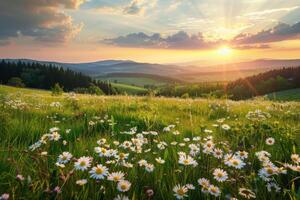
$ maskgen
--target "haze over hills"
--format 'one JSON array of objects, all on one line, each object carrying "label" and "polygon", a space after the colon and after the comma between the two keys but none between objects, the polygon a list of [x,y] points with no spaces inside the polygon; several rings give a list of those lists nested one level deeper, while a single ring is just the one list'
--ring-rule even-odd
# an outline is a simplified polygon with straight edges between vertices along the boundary
[{"label": "haze over hills", "polygon": [[115,77],[119,75],[123,77],[127,74],[131,76],[141,77],[144,74],[148,76],[150,75],[164,77],[189,82],[218,81],[228,81],[262,72],[272,69],[276,69],[284,67],[293,67],[300,66],[300,59],[286,60],[280,60],[264,59],[245,62],[222,64],[223,65],[201,66],[184,66],[170,65],[146,63],[141,63],[129,60],[107,60],[84,63],[64,63],[58,62],[40,61],[28,59],[4,59],[13,62],[21,61],[26,62],[37,62],[47,64],[52,64],[80,72],[93,77],[97,77],[102,76],[107,78],[111,76]]}]

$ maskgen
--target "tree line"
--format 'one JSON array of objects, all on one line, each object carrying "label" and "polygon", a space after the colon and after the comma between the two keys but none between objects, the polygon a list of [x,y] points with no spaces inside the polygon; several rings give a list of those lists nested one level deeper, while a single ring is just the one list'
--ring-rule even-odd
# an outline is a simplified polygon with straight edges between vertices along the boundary
[{"label": "tree line", "polygon": [[158,89],[156,94],[160,96],[181,97],[205,97],[209,96],[219,98],[229,98],[235,100],[249,99],[250,98],[288,89],[300,88],[300,67],[289,67],[280,69],[272,70],[262,73],[244,78],[241,78],[235,81],[228,82],[202,83],[180,84],[172,84],[166,85]]},{"label": "tree line", "polygon": [[257,96],[264,95],[270,93],[289,89],[300,88],[300,67],[291,67],[287,68],[280,69],[272,70],[262,73],[244,78],[239,79],[235,81],[229,82],[226,86],[225,91],[230,95],[232,99],[238,100],[242,99],[246,99]]},{"label": "tree line", "polygon": [[68,92],[71,91],[76,91],[82,93],[91,93],[95,91],[106,94],[115,94],[116,92],[110,83],[101,81],[94,80],[90,77],[82,74],[82,73],[73,71],[69,69],[65,69],[60,66],[49,64],[43,64],[36,62],[25,62],[19,61],[15,62],[3,60],[1,60],[0,65],[0,83],[4,84],[34,88],[41,89],[45,89],[50,90],[56,83],[63,87],[63,90]]}]

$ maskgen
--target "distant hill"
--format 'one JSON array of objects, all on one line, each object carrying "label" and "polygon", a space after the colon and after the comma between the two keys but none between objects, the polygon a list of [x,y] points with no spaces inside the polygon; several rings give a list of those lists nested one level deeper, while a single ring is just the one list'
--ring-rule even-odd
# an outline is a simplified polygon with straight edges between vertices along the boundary
[{"label": "distant hill", "polygon": [[269,70],[282,68],[283,67],[293,67],[300,66],[300,59],[288,60],[276,60],[266,59],[235,63],[231,63],[208,66],[199,65],[195,66],[191,65],[187,66],[168,65],[151,63],[141,63],[129,60],[107,60],[84,63],[65,63],[57,62],[39,61],[27,59],[5,59],[8,61],[15,62],[19,60],[26,62],[38,62],[44,64],[50,64],[60,66],[79,72],[81,72],[92,77],[103,76],[109,77],[109,75],[116,74],[135,74],[137,78],[142,74],[157,75],[187,82],[199,82],[222,81],[230,81],[264,72]]}]

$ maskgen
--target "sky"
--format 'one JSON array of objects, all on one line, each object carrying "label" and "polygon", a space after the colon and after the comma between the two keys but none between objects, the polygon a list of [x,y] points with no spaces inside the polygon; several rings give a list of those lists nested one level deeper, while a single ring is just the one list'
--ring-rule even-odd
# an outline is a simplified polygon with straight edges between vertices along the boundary
[{"label": "sky", "polygon": [[258,59],[289,59],[300,58],[300,0],[294,0],[1,0],[0,5],[0,58],[26,58],[42,60],[69,62],[86,62],[109,59],[118,59],[133,60],[141,62],[160,63],[188,63],[196,62],[208,64]]}]

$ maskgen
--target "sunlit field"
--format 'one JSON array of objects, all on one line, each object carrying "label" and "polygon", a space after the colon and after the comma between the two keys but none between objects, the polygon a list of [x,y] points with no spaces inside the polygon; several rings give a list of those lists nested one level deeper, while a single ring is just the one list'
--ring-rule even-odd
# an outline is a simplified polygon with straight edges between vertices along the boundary
[{"label": "sunlit field", "polygon": [[281,103],[263,100],[234,101],[207,99],[185,99],[150,97],[110,96],[96,96],[65,93],[60,96],[53,96],[47,91],[14,88],[0,85],[0,153],[0,191],[3,199],[9,195],[10,199],[132,199],[140,200],[145,199],[289,199],[293,200],[300,199],[300,148],[300,102]]}]

